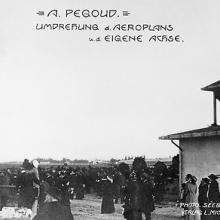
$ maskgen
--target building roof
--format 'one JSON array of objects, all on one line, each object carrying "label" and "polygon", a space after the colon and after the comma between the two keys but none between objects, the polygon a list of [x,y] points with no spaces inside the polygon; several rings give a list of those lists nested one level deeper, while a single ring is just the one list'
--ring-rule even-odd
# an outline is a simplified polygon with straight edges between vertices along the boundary
[{"label": "building roof", "polygon": [[214,136],[220,136],[220,126],[211,126],[209,127],[200,129],[192,130],[184,132],[173,134],[168,135],[166,136],[162,136],[158,138],[161,140],[175,140],[191,138],[207,137]]},{"label": "building roof", "polygon": [[220,91],[220,80],[207,86],[202,88],[202,90],[207,91],[211,91],[215,92],[216,91]]}]

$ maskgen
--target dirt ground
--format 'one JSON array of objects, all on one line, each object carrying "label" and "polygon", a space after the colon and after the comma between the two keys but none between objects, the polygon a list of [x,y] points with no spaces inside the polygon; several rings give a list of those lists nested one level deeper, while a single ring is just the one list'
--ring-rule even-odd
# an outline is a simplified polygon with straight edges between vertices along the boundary
[{"label": "dirt ground", "polygon": [[[84,196],[86,197],[82,200],[71,200],[71,210],[74,217],[74,220],[124,220],[122,213],[123,213],[122,205],[120,204],[115,204],[115,210],[116,210],[114,214],[101,214],[101,199],[94,195],[89,194],[89,195]],[[155,211],[152,214],[152,220],[180,220],[181,214],[181,210],[178,208],[173,204],[165,203],[167,204],[158,205],[157,203]],[[18,220],[13,218],[12,218],[9,220]],[[23,218],[22,220],[29,220],[24,218]],[[143,220],[145,220],[144,216],[143,215]],[[0,220],[2,219],[0,216]]]},{"label": "dirt ground", "polygon": [[[72,200],[71,203],[71,208],[74,218],[74,220],[124,220],[122,213],[123,213],[122,205],[120,204],[115,204],[116,213],[112,214],[101,214],[101,199],[94,195],[86,195],[85,199],[83,200]],[[165,205],[156,205],[156,209],[152,214],[152,220],[159,220],[163,219],[164,220],[168,220],[172,219],[175,220],[179,220],[181,217],[181,209],[180,209],[174,206],[176,205],[167,204]],[[143,215],[143,220],[145,219]]]},{"label": "dirt ground", "polygon": [[85,199],[83,200],[72,200],[71,203],[71,208],[74,218],[74,220],[122,220],[124,219],[122,215],[123,210],[122,209],[121,204],[115,204],[115,206],[116,212],[113,214],[101,214],[101,198],[97,198],[96,196],[92,195],[86,195]]}]

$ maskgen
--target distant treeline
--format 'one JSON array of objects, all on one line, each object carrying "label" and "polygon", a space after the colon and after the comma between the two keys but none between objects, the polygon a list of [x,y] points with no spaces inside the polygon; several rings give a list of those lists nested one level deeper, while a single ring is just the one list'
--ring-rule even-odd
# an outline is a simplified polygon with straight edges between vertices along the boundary
[{"label": "distant treeline", "polygon": [[60,160],[56,160],[51,158],[36,158],[39,162],[43,162],[56,163],[89,163],[89,161],[84,159],[76,159],[72,160],[67,158],[64,158]]}]

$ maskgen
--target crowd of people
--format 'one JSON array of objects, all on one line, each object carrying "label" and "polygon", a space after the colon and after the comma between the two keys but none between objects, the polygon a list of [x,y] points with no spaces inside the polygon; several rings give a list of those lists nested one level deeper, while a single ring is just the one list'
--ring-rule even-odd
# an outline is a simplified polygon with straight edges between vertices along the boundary
[{"label": "crowd of people", "polygon": [[[103,214],[115,212],[115,204],[120,202],[123,209],[123,215],[126,220],[142,220],[144,215],[146,220],[151,220],[151,213],[155,210],[154,200],[158,186],[154,182],[156,179],[148,169],[144,158],[136,156],[131,167],[126,164],[120,164],[116,166],[96,167],[98,166],[78,167],[69,166],[66,162],[61,166],[52,167],[40,166],[37,160],[30,161],[25,159],[21,167],[18,168],[4,169],[0,171],[0,210],[7,205],[9,198],[9,191],[10,187],[14,188],[17,196],[16,202],[18,207],[24,207],[32,210],[32,219],[37,220],[73,220],[74,218],[71,212],[70,201],[74,199],[80,200],[84,199],[84,195],[91,193],[95,194],[102,199],[100,206],[100,212]],[[217,181],[219,176],[212,174],[202,180],[197,188],[197,177],[187,173],[185,181],[182,185],[182,198],[181,202],[184,212],[186,220],[215,220],[220,219],[220,198],[219,185]]]},{"label": "crowd of people", "polygon": [[220,218],[220,198],[219,185],[217,181],[218,177],[218,176],[214,174],[210,174],[208,177],[202,178],[201,182],[200,183],[198,188],[197,185],[197,178],[191,174],[187,174],[185,178],[186,182],[182,184],[182,208],[184,208],[184,211],[186,220],[219,220]]},{"label": "crowd of people", "polygon": [[[151,220],[151,213],[154,209],[154,202],[153,198],[154,184],[152,178],[147,172],[145,159],[141,157],[134,158],[132,167],[127,166],[93,167],[72,167],[65,163],[61,166],[53,167],[41,167],[36,159],[30,162],[26,158],[20,168],[6,169],[1,171],[0,176],[0,186],[8,186],[12,185],[16,187],[17,197],[17,203],[18,207],[25,207],[32,210],[32,219],[37,220],[73,220],[73,216],[70,207],[70,200],[75,199],[83,199],[86,193],[95,193],[102,198],[102,202],[100,206],[101,213],[114,213],[115,209],[114,204],[120,202],[124,210],[123,215],[125,219],[132,220],[141,220],[144,214],[147,220]],[[8,188],[2,187],[0,191],[1,208],[7,205],[9,195]]]}]

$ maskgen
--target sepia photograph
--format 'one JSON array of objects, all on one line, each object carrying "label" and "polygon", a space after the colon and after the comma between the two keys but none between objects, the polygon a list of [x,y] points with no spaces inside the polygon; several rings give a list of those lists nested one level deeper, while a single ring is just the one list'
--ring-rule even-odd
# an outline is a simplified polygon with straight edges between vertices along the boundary
[{"label": "sepia photograph", "polygon": [[190,0],[183,1],[167,0],[108,0],[39,0],[35,1],[21,0],[1,0],[0,5],[0,187],[0,220],[171,220],[220,220],[220,112],[220,43],[219,39],[220,1]]}]

